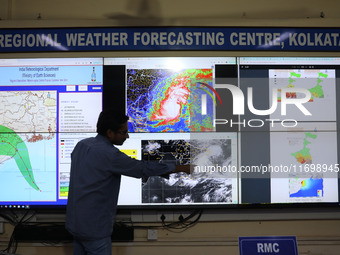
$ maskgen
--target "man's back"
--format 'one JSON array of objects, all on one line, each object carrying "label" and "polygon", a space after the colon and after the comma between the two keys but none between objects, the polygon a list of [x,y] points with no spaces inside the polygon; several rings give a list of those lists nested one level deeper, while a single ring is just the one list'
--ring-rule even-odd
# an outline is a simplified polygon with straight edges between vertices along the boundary
[{"label": "man's back", "polygon": [[113,146],[102,136],[98,135],[97,137],[85,139],[79,142],[72,153],[70,187],[70,191],[68,199],[66,228],[74,235],[86,239],[99,239],[111,235],[118,197],[120,184],[121,175],[113,173],[111,162],[120,160],[120,153],[118,149]]}]

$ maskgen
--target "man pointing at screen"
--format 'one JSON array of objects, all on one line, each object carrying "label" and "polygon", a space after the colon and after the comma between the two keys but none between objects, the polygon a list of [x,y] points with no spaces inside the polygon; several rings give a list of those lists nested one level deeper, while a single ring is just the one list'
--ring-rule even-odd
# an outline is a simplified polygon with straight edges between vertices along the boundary
[{"label": "man pointing at screen", "polygon": [[190,173],[190,166],[184,166],[132,159],[118,149],[113,145],[122,145],[128,137],[128,118],[125,114],[112,110],[104,110],[99,116],[97,124],[97,137],[89,138],[80,141],[75,147],[71,155],[71,170],[69,192],[66,216],[66,228],[74,237],[74,255],[112,255],[111,236],[115,219],[121,178],[122,175],[138,178],[153,176],[161,176],[173,173],[180,172]]}]

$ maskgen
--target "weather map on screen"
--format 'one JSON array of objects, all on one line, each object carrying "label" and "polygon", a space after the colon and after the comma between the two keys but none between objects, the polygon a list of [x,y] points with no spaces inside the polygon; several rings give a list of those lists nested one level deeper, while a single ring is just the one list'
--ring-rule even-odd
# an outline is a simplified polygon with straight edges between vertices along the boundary
[{"label": "weather map on screen", "polygon": [[[306,116],[292,105],[287,105],[287,113],[286,117],[295,119],[299,121],[336,121],[336,110],[335,89],[336,87],[335,70],[327,69],[292,69],[288,70],[282,69],[271,69],[269,72],[270,89],[275,87],[278,88],[280,92],[281,88],[302,88],[306,89],[311,93],[311,97],[308,102],[304,105],[311,114],[311,116]],[[286,93],[286,98],[290,99],[301,98],[302,94],[293,92],[294,93]],[[272,113],[270,117],[274,119],[279,117],[279,111]],[[276,99],[281,103],[281,95]]]},{"label": "weather map on screen", "polygon": [[[2,158],[1,163],[4,163],[3,171],[6,171],[6,161],[12,158],[14,159],[22,175],[30,186],[34,189],[41,191],[34,177],[31,161],[38,162],[40,156],[44,156],[47,162],[52,162],[48,168],[55,172],[55,164],[53,164],[53,160],[49,160],[48,154],[44,153],[37,158],[32,158],[38,154],[33,155],[29,153],[29,148],[37,144],[43,144],[50,139],[50,142],[55,143],[56,135],[56,91],[0,91],[0,103],[4,106],[0,111],[0,117],[2,125],[0,127],[1,149],[0,147]],[[55,181],[51,178],[44,181],[49,183],[49,187],[55,186]],[[50,149],[56,151],[51,145]],[[11,185],[18,185],[15,182]],[[39,171],[36,168],[34,171]]]},{"label": "weather map on screen", "polygon": [[[2,74],[0,78],[0,123],[0,208],[18,208],[34,206],[58,206],[66,204],[68,187],[64,181],[69,171],[69,162],[64,162],[74,147],[65,150],[65,139],[93,136],[95,129],[95,122],[102,107],[102,59],[66,58],[50,59],[4,59],[0,61],[0,69]],[[65,196],[60,196],[62,189]]]},{"label": "weather map on screen", "polygon": [[182,165],[191,164],[196,166],[192,174],[188,175],[179,173],[170,175],[169,179],[158,177],[150,177],[143,183],[142,194],[142,203],[177,203],[181,204],[196,203],[236,203],[237,199],[237,174],[232,174],[226,171],[217,171],[218,167],[227,167],[232,165],[236,166],[236,134],[230,134],[218,135],[210,134],[210,140],[207,137],[199,139],[197,137],[186,140],[142,140],[142,158],[145,160],[155,160],[161,162],[175,162]]},{"label": "weather map on screen", "polygon": [[[129,132],[149,133],[172,132],[197,132],[214,131],[213,122],[215,115],[215,110],[216,100],[213,88],[216,76],[216,68],[221,67],[227,69],[226,66],[235,66],[236,62],[236,58],[220,57],[151,57],[147,58],[104,58],[104,67],[111,67],[110,72],[115,73],[122,65],[124,68],[124,76],[125,102],[126,112],[129,117]],[[119,72],[114,78],[120,75]]]},{"label": "weather map on screen", "polygon": [[[307,203],[311,204],[320,203],[339,203],[339,167],[338,163],[339,155],[338,145],[339,107],[337,101],[338,95],[340,59],[335,57],[238,57],[240,87],[246,91],[251,86],[254,92],[253,105],[256,109],[268,109],[267,114],[245,113],[245,117],[261,120],[273,120],[270,124],[258,128],[258,133],[255,127],[240,132],[241,140],[240,144],[241,150],[241,166],[246,165],[262,169],[258,172],[241,174],[240,194],[244,203],[249,203],[288,204]],[[257,184],[266,187],[267,191],[254,196],[253,189]]]},{"label": "weather map on screen", "polygon": [[[136,151],[137,158],[149,161],[170,162],[183,165],[190,164],[199,164],[201,168],[191,174],[171,174],[169,179],[158,177],[152,177],[144,179],[139,183],[131,178],[123,177],[119,202],[120,205],[127,205],[132,203],[143,206],[160,205],[225,204],[234,204],[238,202],[237,175],[219,171],[212,171],[211,168],[237,165],[237,133],[215,133],[213,122],[217,100],[214,85],[218,69],[225,76],[229,67],[236,67],[236,58],[220,57],[150,57],[148,58],[105,58],[104,62],[107,72],[114,73],[114,77],[121,85],[115,87],[116,91],[121,87],[125,88],[126,112],[129,117],[129,123],[130,139],[120,149],[127,154],[132,151]],[[124,195],[127,185],[136,187],[136,193],[142,197],[140,201]],[[124,79],[117,79],[123,71]],[[207,134],[204,138],[200,134]]]},{"label": "weather map on screen", "polygon": [[291,153],[291,157],[292,156],[301,164],[312,164],[312,157],[311,155],[309,145],[313,142],[310,140],[316,139],[318,134],[307,132],[304,133],[305,136],[302,143],[303,147],[302,149],[297,151],[298,152]]},{"label": "weather map on screen", "polygon": [[[26,205],[33,201],[56,201],[56,187],[57,183],[56,174],[56,138],[36,141],[29,141],[29,134],[21,134],[19,135],[14,132],[5,131],[9,133],[1,133],[1,149],[2,164],[0,176],[2,180],[0,182],[2,191],[0,197],[1,201],[7,204],[6,202],[22,202]],[[45,134],[38,133],[36,135],[41,137]]]},{"label": "weather map on screen", "polygon": [[304,176],[302,174],[300,175],[294,175],[292,174],[289,179],[289,197],[292,198],[304,198],[323,197],[324,190],[323,179],[323,175],[319,173],[315,174],[310,173]]},{"label": "weather map on screen", "polygon": [[[209,112],[203,116],[200,108],[194,106],[201,105],[196,101],[201,99],[201,95],[206,92],[200,88],[202,83],[211,85],[213,78],[213,69],[189,69],[176,71],[168,69],[127,69],[127,114],[130,118],[129,125],[130,132],[178,132],[201,131],[213,131],[213,113],[212,100],[209,96],[208,106]],[[202,117],[197,119],[198,114]]]},{"label": "weather map on screen", "polygon": [[271,178],[272,202],[276,203],[293,202],[300,203],[313,202],[338,202],[338,178],[337,155],[337,134],[334,130],[335,126],[334,123],[324,123],[304,123],[301,128],[297,128],[292,132],[284,132],[276,130],[270,134],[271,142],[271,165],[276,166],[283,165],[287,168],[285,172],[271,173]]}]

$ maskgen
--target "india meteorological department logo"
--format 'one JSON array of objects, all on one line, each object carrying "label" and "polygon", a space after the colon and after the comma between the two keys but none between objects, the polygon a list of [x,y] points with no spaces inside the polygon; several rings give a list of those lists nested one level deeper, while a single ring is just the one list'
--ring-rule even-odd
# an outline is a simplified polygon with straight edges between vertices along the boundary
[{"label": "india meteorological department logo", "polygon": [[[286,116],[290,114],[286,112],[289,104],[294,108],[288,108],[294,110],[298,109],[304,116],[312,116],[311,112],[304,106],[305,103],[310,102],[312,95],[310,91],[304,88],[288,87],[279,89],[274,87],[271,92],[271,104],[269,109],[256,109],[254,103],[256,100],[253,95],[253,87],[247,87],[247,106],[250,113],[257,116],[269,116],[277,111],[279,102],[281,105],[281,116]],[[215,109],[218,107],[224,107],[220,95],[223,93],[231,93],[232,99],[232,115],[239,115],[237,116],[245,115],[245,96],[242,90],[238,86],[230,84],[214,84],[214,87],[204,82],[197,82],[197,88],[200,90],[206,92],[200,94],[200,115],[207,115],[209,104],[207,95],[209,95],[213,102]],[[231,127],[235,125],[253,127],[261,127],[264,125],[265,121],[270,123],[273,128],[275,122],[281,122],[281,125],[285,127],[296,127],[299,122],[295,119],[264,119],[248,119],[250,120],[243,119],[239,122],[236,122],[231,119],[229,120],[225,118],[215,118],[215,114],[211,120],[214,128],[218,125],[228,125]],[[221,113],[230,111],[230,109],[222,109]],[[215,96],[219,100],[220,106],[216,101]],[[296,95],[293,97],[290,95]]]}]

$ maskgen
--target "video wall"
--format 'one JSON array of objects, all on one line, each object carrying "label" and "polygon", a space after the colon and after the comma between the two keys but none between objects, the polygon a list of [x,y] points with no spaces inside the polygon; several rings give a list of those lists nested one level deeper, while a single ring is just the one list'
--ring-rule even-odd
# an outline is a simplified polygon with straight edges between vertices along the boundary
[{"label": "video wall", "polygon": [[137,159],[195,165],[190,175],[182,173],[171,174],[169,179],[154,176],[143,180],[123,176],[119,200],[119,207],[150,207],[187,206],[210,207],[265,204],[294,205],[309,204],[334,205],[339,204],[338,123],[340,110],[337,104],[340,69],[340,58],[256,57],[137,57],[133,58],[80,58],[0,59],[0,104],[0,208],[64,208],[67,202],[70,167],[70,154],[79,140],[96,135],[96,124],[99,113],[104,108],[124,109],[129,118],[129,138],[119,149],[128,155]]}]

